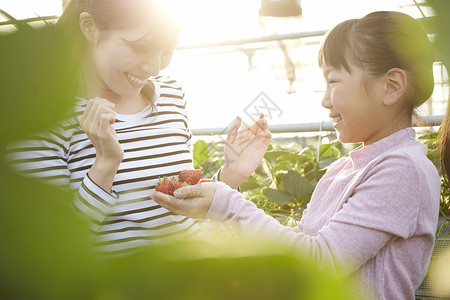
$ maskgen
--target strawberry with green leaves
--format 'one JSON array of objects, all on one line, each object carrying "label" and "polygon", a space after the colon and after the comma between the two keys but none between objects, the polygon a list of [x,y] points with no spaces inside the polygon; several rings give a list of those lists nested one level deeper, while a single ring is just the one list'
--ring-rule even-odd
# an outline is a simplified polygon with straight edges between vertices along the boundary
[{"label": "strawberry with green leaves", "polygon": [[177,189],[183,187],[200,183],[211,182],[216,182],[211,179],[202,179],[203,173],[200,169],[196,169],[194,170],[184,170],[179,173],[179,176],[174,176],[169,178],[165,177],[160,179],[156,186],[156,191],[164,193],[173,196],[173,192]]},{"label": "strawberry with green leaves", "polygon": [[160,179],[156,186],[155,190],[172,196],[175,189],[174,183],[173,183],[172,179],[165,177],[164,178]]},{"label": "strawberry with green leaves", "polygon": [[190,185],[190,184],[183,181],[178,177],[174,177],[172,180],[172,181],[174,185],[174,190]]}]

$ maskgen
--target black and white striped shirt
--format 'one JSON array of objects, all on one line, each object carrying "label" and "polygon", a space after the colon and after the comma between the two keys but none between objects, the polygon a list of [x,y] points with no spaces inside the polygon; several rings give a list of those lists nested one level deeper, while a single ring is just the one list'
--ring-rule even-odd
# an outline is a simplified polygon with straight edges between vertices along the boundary
[{"label": "black and white striped shirt", "polygon": [[191,135],[188,124],[184,94],[179,84],[169,78],[159,76],[151,79],[155,87],[155,103],[156,109],[149,106],[139,113],[128,115],[117,114],[114,126],[120,143],[124,150],[124,157],[114,179],[112,192],[106,192],[94,183],[87,174],[94,162],[96,156],[95,149],[87,136],[78,124],[88,101],[81,98],[75,108],[75,114],[60,127],[10,150],[9,155],[15,166],[24,173],[43,178],[53,183],[67,185],[76,191],[75,206],[81,211],[93,219],[95,239],[95,244],[100,251],[110,253],[122,253],[157,241],[161,241],[187,234],[193,234],[200,228],[196,220],[174,214],[163,208],[147,196],[154,190],[159,177],[177,175],[182,169],[193,169],[191,145]]}]

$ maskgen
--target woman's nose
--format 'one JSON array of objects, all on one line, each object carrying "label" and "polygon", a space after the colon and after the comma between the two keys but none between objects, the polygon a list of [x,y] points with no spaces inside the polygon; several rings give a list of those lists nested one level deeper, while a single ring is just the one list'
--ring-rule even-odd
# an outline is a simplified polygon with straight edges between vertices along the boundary
[{"label": "woman's nose", "polygon": [[149,74],[150,76],[154,76],[158,75],[161,69],[161,62],[159,57],[150,57],[145,61],[141,63],[141,69],[145,74]]}]

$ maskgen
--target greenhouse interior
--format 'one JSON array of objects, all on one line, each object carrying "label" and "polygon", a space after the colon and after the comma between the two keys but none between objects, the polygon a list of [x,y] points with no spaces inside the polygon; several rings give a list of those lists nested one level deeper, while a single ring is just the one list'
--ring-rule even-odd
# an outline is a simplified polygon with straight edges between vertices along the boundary
[{"label": "greenhouse interior", "polygon": [[449,105],[450,31],[450,2],[446,0],[190,0],[1,0],[0,5],[1,114],[0,185],[4,194],[0,201],[0,299],[193,299],[370,299],[450,299],[450,109]]}]

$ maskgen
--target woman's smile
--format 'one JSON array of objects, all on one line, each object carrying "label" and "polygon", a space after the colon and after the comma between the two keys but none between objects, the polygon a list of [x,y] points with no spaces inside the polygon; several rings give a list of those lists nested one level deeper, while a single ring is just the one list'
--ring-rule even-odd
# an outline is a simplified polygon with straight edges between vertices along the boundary
[{"label": "woman's smile", "polygon": [[125,72],[126,76],[131,84],[136,87],[142,88],[145,84],[147,82],[147,78],[141,78],[135,75],[131,74],[127,72]]}]

